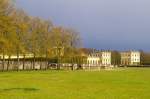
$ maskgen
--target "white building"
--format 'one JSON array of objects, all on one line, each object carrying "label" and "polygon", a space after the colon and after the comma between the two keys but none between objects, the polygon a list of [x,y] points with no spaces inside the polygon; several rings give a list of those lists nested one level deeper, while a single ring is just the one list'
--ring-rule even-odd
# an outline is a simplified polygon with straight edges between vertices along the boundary
[{"label": "white building", "polygon": [[112,57],[111,51],[102,51],[101,54],[101,59],[102,65],[106,66],[111,65],[111,57],[112,59],[111,55]]},{"label": "white building", "polygon": [[96,66],[100,64],[100,58],[99,57],[95,57],[89,56],[87,59],[87,63],[91,66]]},{"label": "white building", "polygon": [[100,70],[101,64],[101,53],[97,52],[93,52],[95,53],[91,53],[87,58],[87,65],[83,67],[85,68],[83,69],[96,70]]},{"label": "white building", "polygon": [[140,58],[141,55],[139,51],[131,51],[131,65],[140,65],[140,64],[141,59],[140,61],[141,56]]},{"label": "white building", "polygon": [[[13,59],[18,59],[16,58],[23,59],[24,57],[27,58],[33,58],[35,56],[32,54],[24,54],[26,55],[19,54],[19,56],[15,55],[10,55],[12,56],[6,55],[4,55],[4,59],[10,59],[8,58]],[[3,55],[1,53],[0,55],[0,59],[3,59]]]},{"label": "white building", "polygon": [[140,65],[141,59],[141,53],[138,51],[124,51],[126,52],[121,52],[121,65]]},{"label": "white building", "polygon": [[87,58],[87,63],[91,66],[96,66],[100,65],[101,61],[100,63],[100,54],[98,53],[94,53],[90,54]]}]

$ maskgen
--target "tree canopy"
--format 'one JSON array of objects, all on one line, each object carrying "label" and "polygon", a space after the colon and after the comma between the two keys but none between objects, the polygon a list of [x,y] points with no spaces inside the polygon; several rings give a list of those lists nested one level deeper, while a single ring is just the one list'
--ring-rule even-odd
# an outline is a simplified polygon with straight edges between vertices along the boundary
[{"label": "tree canopy", "polygon": [[49,56],[49,57],[53,56],[57,56],[57,54],[52,52],[56,52],[61,48],[63,52],[61,52],[63,56],[70,54],[74,54],[75,55],[76,50],[79,46],[81,43],[81,39],[79,33],[74,30],[69,28],[65,28],[62,26],[55,26],[50,20],[46,20],[36,17],[34,17],[30,16],[23,11],[23,10],[16,8],[13,4],[11,0],[0,0],[0,54],[4,54],[8,55],[32,53],[38,56]]}]

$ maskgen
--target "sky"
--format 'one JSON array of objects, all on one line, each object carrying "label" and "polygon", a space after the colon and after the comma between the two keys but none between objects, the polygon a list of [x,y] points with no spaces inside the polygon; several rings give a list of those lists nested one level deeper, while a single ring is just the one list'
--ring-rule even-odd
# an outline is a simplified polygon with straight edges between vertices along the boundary
[{"label": "sky", "polygon": [[103,49],[120,50],[144,50],[149,51],[150,49],[150,0],[16,0],[16,5],[20,8],[25,10],[29,15],[33,16],[37,16],[46,19],[51,19],[54,24],[58,25],[62,25],[68,27],[73,28],[80,32],[83,43],[83,46],[89,48]]}]

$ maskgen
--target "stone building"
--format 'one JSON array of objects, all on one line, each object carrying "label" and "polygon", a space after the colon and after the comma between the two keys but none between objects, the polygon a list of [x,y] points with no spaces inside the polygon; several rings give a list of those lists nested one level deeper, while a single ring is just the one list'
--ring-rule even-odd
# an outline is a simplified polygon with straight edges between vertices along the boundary
[{"label": "stone building", "polygon": [[139,51],[124,51],[126,52],[121,52],[121,65],[129,65],[127,66],[132,65],[140,65],[141,59],[140,60],[141,56],[141,55]]},{"label": "stone building", "polygon": [[105,66],[111,65],[111,59],[112,61],[111,57],[112,55],[111,51],[102,51],[101,54],[101,64]]},{"label": "stone building", "polygon": [[101,61],[102,65],[107,66],[111,66],[120,65],[121,57],[120,58],[120,53],[117,51],[111,51],[107,50],[109,51],[101,51],[102,55],[101,53]]},{"label": "stone building", "polygon": [[131,63],[131,55],[130,51],[124,51],[126,52],[121,52],[121,65],[130,65]]},{"label": "stone building", "polygon": [[131,51],[131,65],[140,65],[141,59],[140,55],[141,57],[141,55],[139,51]]},{"label": "stone building", "polygon": [[99,53],[94,53],[90,54],[87,58],[87,64],[89,64],[91,66],[96,66],[101,64],[101,59],[100,61],[101,57],[101,54]]}]

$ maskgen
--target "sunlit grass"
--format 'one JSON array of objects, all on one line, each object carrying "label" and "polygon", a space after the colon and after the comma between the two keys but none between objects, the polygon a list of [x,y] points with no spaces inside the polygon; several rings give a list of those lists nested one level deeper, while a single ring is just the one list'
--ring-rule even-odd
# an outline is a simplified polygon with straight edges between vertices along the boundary
[{"label": "sunlit grass", "polygon": [[148,68],[143,69],[141,68],[133,68],[131,69],[120,69],[109,71],[101,70],[103,71],[33,71],[27,72],[29,71],[19,72],[6,72],[0,73],[0,99],[149,99],[150,97],[150,79],[149,77],[150,73],[150,69]]}]

